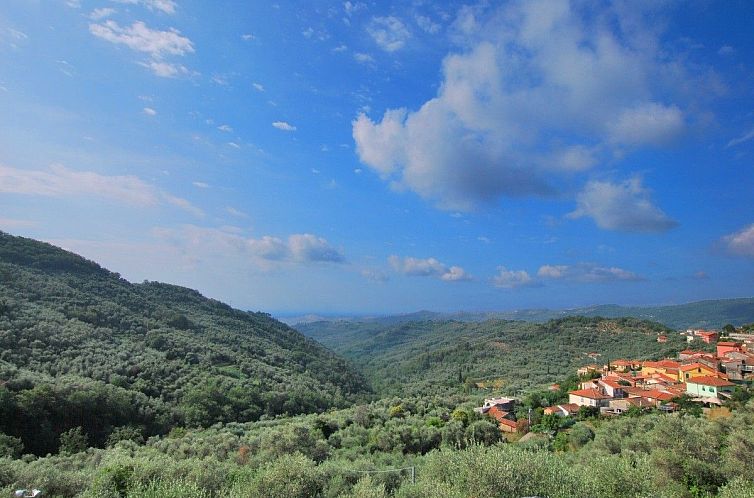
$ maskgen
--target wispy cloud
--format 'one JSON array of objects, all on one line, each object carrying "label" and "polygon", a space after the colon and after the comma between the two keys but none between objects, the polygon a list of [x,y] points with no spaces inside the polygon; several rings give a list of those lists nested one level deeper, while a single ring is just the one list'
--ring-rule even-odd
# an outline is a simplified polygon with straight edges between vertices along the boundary
[{"label": "wispy cloud", "polygon": [[392,16],[387,17],[375,17],[367,28],[367,32],[381,49],[387,52],[394,52],[403,48],[412,35],[404,23],[396,17]]},{"label": "wispy cloud", "polygon": [[177,29],[159,30],[151,29],[143,21],[136,21],[130,26],[123,27],[113,20],[107,20],[102,23],[93,23],[89,25],[90,32],[95,36],[112,43],[126,46],[132,50],[149,55],[152,60],[140,63],[152,70],[157,76],[166,77],[173,77],[184,74],[188,74],[189,70],[183,66],[178,64],[167,62],[163,59],[172,56],[182,56],[194,52],[193,42],[182,34]]},{"label": "wispy cloud", "polygon": [[172,195],[155,187],[132,175],[112,176],[104,175],[91,171],[80,171],[69,169],[62,165],[53,165],[47,170],[23,170],[0,165],[0,192],[11,194],[56,197],[93,197],[140,207],[167,204],[178,207],[197,216],[204,216],[203,212],[186,200]]},{"label": "wispy cloud", "polygon": [[294,126],[284,121],[276,121],[272,123],[273,127],[280,130],[290,132],[295,131],[297,130],[296,126]]},{"label": "wispy cloud", "polygon": [[729,141],[725,148],[729,148],[754,139],[754,128],[746,133],[740,136]]},{"label": "wispy cloud", "polygon": [[645,279],[635,273],[618,267],[608,267],[590,263],[581,263],[576,265],[544,265],[539,268],[537,276],[545,279],[571,281],[590,283],[602,283],[620,281],[640,281]]},{"label": "wispy cloud", "polygon": [[135,5],[139,4],[151,10],[158,11],[168,14],[174,14],[177,6],[176,2],[172,0],[110,0],[117,3]]}]

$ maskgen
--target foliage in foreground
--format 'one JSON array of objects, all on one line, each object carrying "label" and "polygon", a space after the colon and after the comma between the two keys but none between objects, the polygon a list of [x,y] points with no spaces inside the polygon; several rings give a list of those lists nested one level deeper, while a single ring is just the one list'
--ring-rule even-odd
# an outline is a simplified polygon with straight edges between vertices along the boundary
[{"label": "foliage in foreground", "polygon": [[[651,497],[754,496],[754,401],[733,412],[733,417],[714,419],[659,414],[580,422],[568,430],[565,445],[544,436],[530,443],[506,443],[475,436],[481,432],[471,429],[482,420],[469,420],[456,439],[444,437],[464,425],[458,412],[450,412],[441,403],[421,405],[403,399],[404,410],[399,416],[392,403],[384,402],[328,413],[246,424],[231,424],[202,430],[176,431],[168,437],[152,438],[144,446],[125,440],[106,450],[89,448],[86,452],[42,458],[0,459],[0,494],[16,488],[36,486],[47,491],[48,496],[98,498],[175,496],[198,497],[310,497],[431,497],[584,496]],[[416,483],[411,483],[409,471],[370,473],[366,471],[416,468]],[[422,448],[421,441],[432,434],[440,435],[439,444]],[[394,446],[381,447],[381,441],[392,441]]]}]

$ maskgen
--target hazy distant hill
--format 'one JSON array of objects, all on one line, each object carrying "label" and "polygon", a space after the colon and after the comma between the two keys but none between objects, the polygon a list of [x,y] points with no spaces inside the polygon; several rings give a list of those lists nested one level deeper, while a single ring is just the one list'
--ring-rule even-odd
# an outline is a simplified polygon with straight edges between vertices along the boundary
[{"label": "hazy distant hill", "polygon": [[[446,321],[432,320],[386,324],[374,322],[319,322],[299,325],[298,329],[353,361],[367,376],[377,391],[386,394],[426,394],[458,391],[468,379],[498,381],[502,388],[510,392],[555,381],[575,372],[576,368],[587,363],[599,363],[618,358],[646,359],[674,355],[686,345],[684,337],[660,324],[632,318],[606,319],[602,318],[568,317],[541,324],[521,321],[491,320],[480,322]],[[668,335],[668,343],[657,343],[659,333]]]},{"label": "hazy distant hill", "polygon": [[501,312],[465,312],[445,313],[426,311],[405,314],[376,317],[328,318],[315,315],[309,315],[305,317],[292,317],[284,320],[291,325],[305,324],[321,321],[352,321],[362,323],[373,323],[384,325],[428,320],[435,321],[451,320],[469,322],[478,322],[492,319],[509,320],[518,320],[543,323],[549,320],[571,316],[602,317],[610,318],[629,317],[640,318],[658,322],[675,329],[684,329],[692,327],[707,328],[719,328],[729,323],[737,326],[754,322],[754,298],[738,298],[734,299],[708,300],[678,305],[633,307],[608,304],[560,310],[540,309],[531,309]]},{"label": "hazy distant hill", "polygon": [[[57,434],[71,427],[83,425],[92,442],[100,444],[115,427],[131,425],[146,433],[159,432],[179,424],[210,425],[218,421],[254,420],[263,415],[306,413],[344,405],[369,390],[363,376],[329,350],[264,313],[243,312],[186,288],[153,282],[133,284],[87,260],[52,245],[0,233],[0,420],[0,432],[23,437],[25,446],[35,453],[54,450]],[[24,434],[26,420],[36,420],[35,434]]]}]

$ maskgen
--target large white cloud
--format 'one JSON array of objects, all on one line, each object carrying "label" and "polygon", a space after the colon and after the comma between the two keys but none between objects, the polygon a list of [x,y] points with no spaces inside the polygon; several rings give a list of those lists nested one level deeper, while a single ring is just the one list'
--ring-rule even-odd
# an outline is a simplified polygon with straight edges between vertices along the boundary
[{"label": "large white cloud", "polygon": [[726,243],[727,247],[732,253],[745,256],[754,257],[754,223],[732,234],[725,236],[723,240]]},{"label": "large white cloud", "polygon": [[577,195],[577,209],[569,214],[569,218],[591,217],[600,228],[611,230],[617,230],[635,232],[662,232],[677,226],[677,222],[668,217],[664,212],[652,204],[648,190],[644,187],[639,176],[620,183],[613,183],[606,181],[592,181],[587,184],[582,192]]},{"label": "large white cloud", "polygon": [[546,194],[554,174],[586,170],[625,148],[665,145],[684,132],[688,119],[681,103],[672,100],[673,85],[685,77],[684,65],[660,47],[656,30],[638,27],[648,23],[632,22],[635,14],[614,5],[587,13],[593,7],[575,1],[514,1],[493,10],[464,8],[455,23],[456,38],[463,49],[446,57],[442,66],[443,80],[436,97],[424,103],[418,110],[390,109],[377,121],[361,113],[353,123],[353,134],[360,160],[397,186],[408,188],[445,209],[466,210],[504,196]]}]

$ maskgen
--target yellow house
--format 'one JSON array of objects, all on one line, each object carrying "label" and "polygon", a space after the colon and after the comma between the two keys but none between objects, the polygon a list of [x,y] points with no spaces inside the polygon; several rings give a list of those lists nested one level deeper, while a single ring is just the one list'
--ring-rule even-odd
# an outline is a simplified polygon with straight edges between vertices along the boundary
[{"label": "yellow house", "polygon": [[642,376],[649,376],[654,373],[660,373],[677,377],[681,366],[680,363],[670,360],[663,360],[659,361],[646,361],[642,363],[641,370]]},{"label": "yellow house", "polygon": [[706,376],[715,377],[717,374],[717,370],[710,367],[704,364],[698,363],[693,363],[680,366],[678,377],[679,382],[685,382],[689,379]]}]

